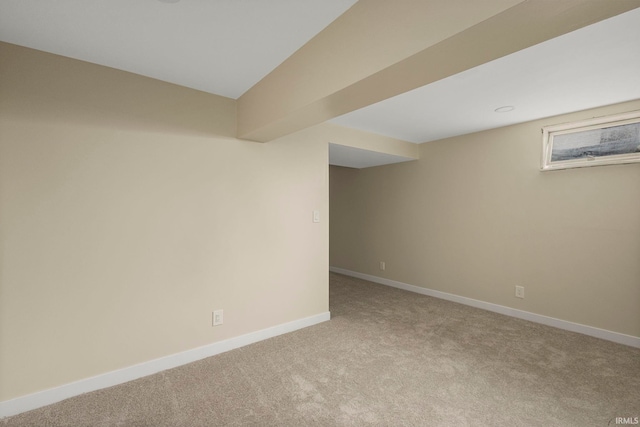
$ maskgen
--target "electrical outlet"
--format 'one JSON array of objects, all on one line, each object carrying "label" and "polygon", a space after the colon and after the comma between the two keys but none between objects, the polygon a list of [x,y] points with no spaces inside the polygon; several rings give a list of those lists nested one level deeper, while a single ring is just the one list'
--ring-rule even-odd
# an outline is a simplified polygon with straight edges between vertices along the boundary
[{"label": "electrical outlet", "polygon": [[524,298],[524,287],[522,286],[515,286],[515,297],[520,298]]},{"label": "electrical outlet", "polygon": [[215,326],[217,326],[223,324],[223,310],[221,309],[219,310],[217,310],[213,311],[212,321],[212,325]]},{"label": "electrical outlet", "polygon": [[384,271],[386,267],[386,263],[384,261],[380,261],[379,264],[379,269],[383,271]]}]

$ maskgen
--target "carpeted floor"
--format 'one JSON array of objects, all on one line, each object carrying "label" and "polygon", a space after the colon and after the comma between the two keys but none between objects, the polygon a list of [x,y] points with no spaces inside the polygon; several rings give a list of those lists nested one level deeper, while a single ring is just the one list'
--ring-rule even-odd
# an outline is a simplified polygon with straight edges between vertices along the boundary
[{"label": "carpeted floor", "polygon": [[358,426],[616,426],[615,417],[640,417],[640,350],[541,325],[332,273],[330,286],[331,321],[118,386],[90,393],[0,421],[0,426]]}]

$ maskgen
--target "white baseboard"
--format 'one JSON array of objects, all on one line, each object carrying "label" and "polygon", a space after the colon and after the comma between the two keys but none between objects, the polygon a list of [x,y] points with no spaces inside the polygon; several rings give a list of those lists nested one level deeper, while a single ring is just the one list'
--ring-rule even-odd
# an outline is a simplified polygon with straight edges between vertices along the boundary
[{"label": "white baseboard", "polygon": [[330,312],[325,312],[317,315],[282,324],[240,336],[153,360],[125,368],[77,381],[57,387],[6,401],[0,402],[0,418],[14,415],[58,402],[65,399],[96,390],[120,384],[222,353],[257,342],[330,320]]},{"label": "white baseboard", "polygon": [[416,286],[392,280],[335,267],[330,267],[330,271],[405,290],[474,307],[521,319],[530,321],[602,339],[626,345],[633,347],[640,348],[640,337],[632,336],[567,321],[512,308],[443,292]]}]

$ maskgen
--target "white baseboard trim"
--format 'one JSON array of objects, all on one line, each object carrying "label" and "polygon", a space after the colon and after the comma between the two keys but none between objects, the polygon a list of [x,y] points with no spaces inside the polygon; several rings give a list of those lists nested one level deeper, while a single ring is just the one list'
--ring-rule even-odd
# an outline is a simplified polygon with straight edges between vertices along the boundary
[{"label": "white baseboard trim", "polygon": [[182,352],[135,365],[125,368],[70,383],[57,387],[12,399],[0,403],[0,419],[55,403],[65,399],[130,381],[222,353],[270,338],[330,320],[330,312],[320,313],[320,314],[286,323]]},{"label": "white baseboard trim", "polygon": [[330,271],[337,273],[362,279],[376,283],[458,303],[541,324],[558,328],[626,345],[633,347],[640,348],[640,337],[632,336],[585,325],[571,322],[559,319],[482,301],[404,283],[388,279],[335,267],[330,267]]}]

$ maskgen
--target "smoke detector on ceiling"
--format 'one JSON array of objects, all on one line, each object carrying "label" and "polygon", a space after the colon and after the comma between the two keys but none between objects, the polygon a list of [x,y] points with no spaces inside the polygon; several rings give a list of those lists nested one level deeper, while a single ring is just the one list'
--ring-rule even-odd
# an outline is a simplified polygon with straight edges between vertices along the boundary
[{"label": "smoke detector on ceiling", "polygon": [[503,113],[512,111],[516,108],[513,106],[503,106],[493,110],[498,113]]}]

